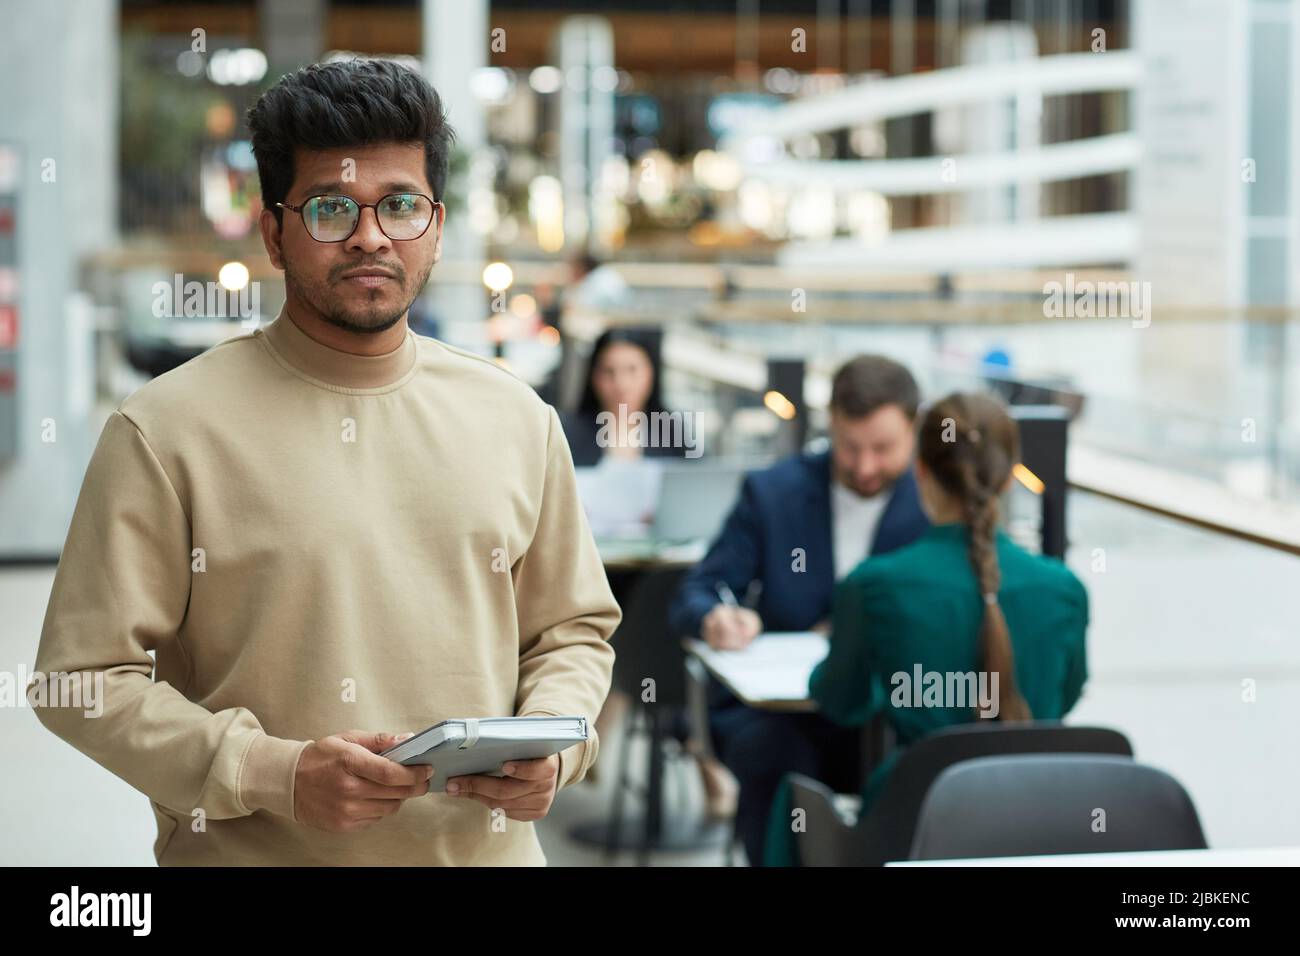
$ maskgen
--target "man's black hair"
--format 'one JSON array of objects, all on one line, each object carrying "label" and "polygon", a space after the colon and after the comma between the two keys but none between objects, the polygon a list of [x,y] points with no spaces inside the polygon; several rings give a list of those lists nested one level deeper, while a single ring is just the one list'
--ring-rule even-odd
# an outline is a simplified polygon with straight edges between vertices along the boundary
[{"label": "man's black hair", "polygon": [[435,200],[442,201],[448,175],[450,147],[455,133],[447,123],[440,96],[418,73],[388,60],[355,59],[324,64],[313,64],[286,75],[258,99],[247,115],[259,174],[264,207],[272,211],[281,222],[282,211],[274,204],[284,201],[294,178],[295,149],[325,149],[393,142],[423,142],[426,173]]}]

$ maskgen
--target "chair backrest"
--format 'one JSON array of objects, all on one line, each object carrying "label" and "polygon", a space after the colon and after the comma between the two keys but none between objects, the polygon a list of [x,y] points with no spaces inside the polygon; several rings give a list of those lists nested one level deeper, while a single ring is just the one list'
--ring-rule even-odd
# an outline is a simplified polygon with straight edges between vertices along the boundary
[{"label": "chair backrest", "polygon": [[798,834],[796,842],[800,866],[844,866],[861,865],[854,857],[854,843],[850,826],[844,822],[834,808],[834,792],[823,783],[798,773],[788,774],[787,781],[791,788],[792,806],[800,808],[805,812],[804,831]]},{"label": "chair backrest", "polygon": [[1125,735],[1115,730],[1097,727],[1067,726],[1055,720],[1005,724],[984,721],[945,728],[916,741],[903,752],[879,796],[859,819],[846,851],[856,865],[882,865],[886,861],[908,859],[921,804],[932,783],[942,772],[957,763],[975,758],[1019,754],[1066,753],[1106,754],[1131,758],[1133,750]]},{"label": "chair backrest", "polygon": [[949,767],[935,782],[923,802],[910,858],[917,860],[978,858],[1078,853],[1203,849],[1207,846],[1194,805],[1183,787],[1167,773],[1121,757],[1081,754],[1044,754],[980,758]]}]

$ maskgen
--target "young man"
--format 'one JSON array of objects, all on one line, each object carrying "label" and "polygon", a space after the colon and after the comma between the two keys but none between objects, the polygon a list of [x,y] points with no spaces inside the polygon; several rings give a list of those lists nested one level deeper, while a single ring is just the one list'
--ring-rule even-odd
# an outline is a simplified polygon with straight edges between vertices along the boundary
[{"label": "young man", "polygon": [[[911,465],[915,447],[914,423],[920,400],[919,388],[905,367],[883,356],[860,356],[843,365],[834,376],[830,404],[830,451],[796,456],[747,477],[736,506],[705,558],[688,574],[669,613],[674,633],[700,636],[716,649],[742,649],[762,631],[799,631],[827,627],[834,585],[867,556],[895,550],[917,539],[927,527]],[[760,865],[770,804],[783,774],[799,771],[845,790],[857,791],[861,737],[859,729],[841,727],[819,715],[778,713],[749,708],[714,681],[709,688],[711,733],[716,754],[740,781],[736,828],[752,865]],[[756,607],[734,606],[722,596],[738,599],[757,592]]]},{"label": "young man", "polygon": [[84,481],[44,622],[36,670],[103,678],[103,715],[47,706],[36,711],[46,726],[150,797],[160,830],[154,851],[160,864],[544,864],[532,822],[547,813],[559,788],[582,779],[597,753],[596,737],[550,758],[506,764],[506,776],[453,777],[446,794],[427,795],[427,768],[406,768],[378,755],[407,732],[453,717],[597,714],[608,690],[614,653],[607,640],[620,619],[579,502],[568,448],[555,413],[524,384],[491,362],[408,331],[407,312],[440,256],[450,131],[438,96],[417,74],[389,62],[354,61],[300,69],[263,95],[249,114],[265,207],[260,225],[269,258],[286,276],[285,310],[265,328],[228,340],[128,397],[104,428]]}]

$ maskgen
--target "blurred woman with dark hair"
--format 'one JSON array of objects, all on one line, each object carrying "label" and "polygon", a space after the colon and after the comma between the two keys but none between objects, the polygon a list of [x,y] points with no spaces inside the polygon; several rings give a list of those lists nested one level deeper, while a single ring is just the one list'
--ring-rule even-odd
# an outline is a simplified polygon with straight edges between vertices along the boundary
[{"label": "blurred woman with dark hair", "polygon": [[[861,563],[836,587],[829,655],[811,674],[810,693],[824,715],[842,726],[863,725],[883,710],[895,731],[899,747],[871,775],[863,796],[863,813],[872,804],[905,746],[940,728],[979,719],[1018,721],[1059,719],[1077,703],[1086,677],[1087,594],[1081,582],[1060,561],[1026,552],[998,528],[1000,496],[1009,489],[1019,454],[1018,427],[998,400],[982,394],[953,394],[932,405],[920,425],[916,472],[922,503],[933,526],[913,544]],[[770,817],[764,864],[795,864],[788,788],[782,788]]]},{"label": "blurred woman with dark hair", "polygon": [[563,419],[575,467],[594,466],[606,455],[627,459],[646,457],[683,458],[688,450],[684,441],[659,442],[654,439],[661,434],[674,435],[671,430],[665,433],[655,425],[655,416],[668,415],[660,397],[660,363],[657,337],[642,331],[610,328],[597,338],[590,357],[581,398],[576,412]]}]

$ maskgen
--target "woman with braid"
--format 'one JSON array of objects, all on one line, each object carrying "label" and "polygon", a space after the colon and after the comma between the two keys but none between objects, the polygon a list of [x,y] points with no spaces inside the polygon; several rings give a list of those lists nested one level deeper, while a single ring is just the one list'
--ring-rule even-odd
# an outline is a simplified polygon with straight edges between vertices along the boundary
[{"label": "woman with braid", "polygon": [[[836,587],[829,655],[810,676],[810,694],[826,717],[841,725],[862,725],[883,711],[896,732],[899,748],[871,774],[864,792],[864,811],[879,793],[902,748],[939,728],[980,719],[1011,721],[1060,719],[1077,702],[1086,678],[1085,632],[1088,620],[1088,599],[1082,584],[1060,561],[1027,553],[998,528],[999,496],[1008,489],[1019,455],[1018,428],[997,400],[981,394],[952,394],[930,407],[920,426],[916,474],[922,502],[933,526],[913,544],[862,562]],[[782,787],[770,818],[765,865],[795,865],[788,787]]]}]

